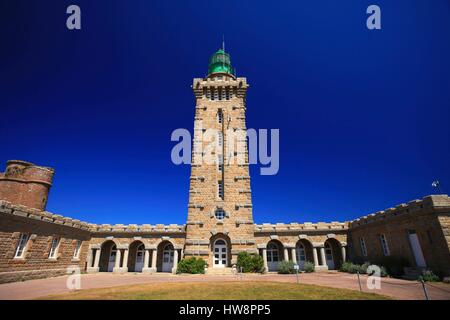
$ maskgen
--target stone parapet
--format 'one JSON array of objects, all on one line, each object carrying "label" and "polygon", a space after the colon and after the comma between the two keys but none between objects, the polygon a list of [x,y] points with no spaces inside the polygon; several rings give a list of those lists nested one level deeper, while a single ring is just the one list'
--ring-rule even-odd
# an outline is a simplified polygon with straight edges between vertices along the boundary
[{"label": "stone parapet", "polygon": [[280,223],[273,224],[267,223],[259,224],[255,224],[255,233],[274,232],[287,232],[310,231],[318,231],[341,230],[348,230],[348,222],[332,222],[328,223],[322,222],[314,223],[307,222],[303,223],[292,223],[288,224]]},{"label": "stone parapet", "polygon": [[354,228],[365,225],[370,223],[377,222],[396,217],[400,216],[411,215],[422,212],[427,209],[435,211],[446,211],[450,210],[450,199],[448,195],[431,195],[427,196],[420,200],[414,200],[407,203],[400,204],[395,207],[388,208],[388,209],[369,214],[356,219],[349,222],[349,228]]}]

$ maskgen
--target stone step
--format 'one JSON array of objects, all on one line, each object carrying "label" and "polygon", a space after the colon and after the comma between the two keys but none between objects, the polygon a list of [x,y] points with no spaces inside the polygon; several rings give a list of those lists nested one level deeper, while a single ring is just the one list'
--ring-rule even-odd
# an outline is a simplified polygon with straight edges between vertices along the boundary
[{"label": "stone step", "polygon": [[206,270],[206,274],[209,275],[233,275],[234,273],[232,268],[231,267],[227,267],[225,268],[209,268]]}]

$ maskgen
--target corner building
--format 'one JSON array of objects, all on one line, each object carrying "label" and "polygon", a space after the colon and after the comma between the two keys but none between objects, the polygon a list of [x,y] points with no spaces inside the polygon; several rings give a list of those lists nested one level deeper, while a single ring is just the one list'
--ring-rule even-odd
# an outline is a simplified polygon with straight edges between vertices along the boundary
[{"label": "corner building", "polygon": [[[49,190],[52,185],[53,169],[22,161],[8,161],[5,173],[0,173],[0,283],[67,274],[68,267],[78,266],[82,272],[147,272],[175,272],[180,259],[194,256],[204,258],[208,265],[207,274],[230,274],[240,252],[245,251],[263,256],[266,271],[277,271],[279,262],[285,260],[292,261],[302,267],[306,261],[313,262],[317,271],[338,269],[345,260],[373,261],[388,256],[405,258],[410,264],[409,273],[430,269],[445,276],[450,274],[450,198],[446,195],[433,195],[350,221],[338,222],[255,224],[253,220],[252,203],[247,149],[231,151],[228,146],[230,132],[245,130],[246,93],[249,86],[245,77],[236,77],[229,54],[219,49],[210,59],[208,74],[205,78],[194,78],[192,88],[196,99],[194,132],[187,221],[185,225],[165,224],[124,225],[92,224],[45,211]],[[217,131],[213,163],[202,161],[207,143],[200,138],[209,128]],[[242,157],[243,162],[231,161],[233,157]]]}]

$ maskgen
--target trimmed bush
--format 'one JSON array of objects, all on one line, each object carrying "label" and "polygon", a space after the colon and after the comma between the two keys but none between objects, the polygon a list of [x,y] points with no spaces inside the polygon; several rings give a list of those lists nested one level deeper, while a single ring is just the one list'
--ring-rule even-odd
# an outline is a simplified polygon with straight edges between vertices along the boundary
[{"label": "trimmed bush", "polygon": [[292,261],[283,261],[279,262],[279,268],[278,273],[281,274],[292,274],[296,272],[294,268],[294,262]]},{"label": "trimmed bush", "polygon": [[309,273],[313,272],[315,271],[315,267],[314,263],[310,262],[311,261],[306,261],[304,264],[303,268],[304,272]]},{"label": "trimmed bush", "polygon": [[177,269],[177,273],[201,274],[205,274],[205,268],[206,262],[202,258],[190,257],[191,258],[182,259],[178,264]]},{"label": "trimmed bush", "polygon": [[436,282],[440,281],[440,278],[430,270],[425,270],[427,271],[423,271],[422,275],[418,278],[419,281],[432,282]]},{"label": "trimmed bush", "polygon": [[404,268],[410,266],[409,262],[406,258],[397,256],[387,256],[376,260],[375,263],[376,264],[384,267],[386,272],[391,276],[396,277],[401,277],[404,273]]},{"label": "trimmed bush", "polygon": [[262,257],[258,255],[250,254],[247,252],[241,252],[238,254],[237,263],[236,265],[238,269],[238,272],[240,272],[242,267],[242,272],[246,273],[253,272],[260,273],[264,272],[264,262]]},{"label": "trimmed bush", "polygon": [[[354,274],[358,272],[363,273],[362,271],[362,267],[359,265],[348,261],[343,263],[342,264],[339,270],[342,272],[346,272],[349,273]],[[367,266],[366,269],[367,271]]]},{"label": "trimmed bush", "polygon": [[367,274],[367,269],[371,264],[369,262],[365,262],[365,263],[360,266],[359,265],[359,270],[360,274]]}]

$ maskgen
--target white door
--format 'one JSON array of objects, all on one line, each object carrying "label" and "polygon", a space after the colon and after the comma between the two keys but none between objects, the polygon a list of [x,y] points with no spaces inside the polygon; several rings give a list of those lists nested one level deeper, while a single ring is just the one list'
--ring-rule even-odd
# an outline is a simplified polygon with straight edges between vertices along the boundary
[{"label": "white door", "polygon": [[116,255],[117,253],[116,246],[113,246],[111,249],[108,262],[108,272],[112,272],[115,265]]},{"label": "white door", "polygon": [[331,246],[329,243],[325,243],[325,251],[326,263],[328,267],[329,270],[333,270],[335,267],[333,256],[333,254]]},{"label": "white door", "polygon": [[426,267],[425,259],[422,251],[418,237],[415,231],[411,230],[407,233],[409,233],[409,239],[410,243],[413,253],[417,267]]},{"label": "white door", "polygon": [[144,263],[144,247],[145,246],[141,245],[137,248],[135,264],[135,272],[142,272],[143,267]]},{"label": "white door", "polygon": [[301,244],[296,247],[296,252],[297,264],[299,265],[299,269],[303,270],[304,266],[306,259],[306,255],[304,247],[302,244]]},{"label": "white door", "polygon": [[171,244],[167,244],[169,245],[166,245],[163,251],[163,257],[162,272],[172,272],[173,265],[174,253],[173,247]]},{"label": "white door", "polygon": [[267,246],[267,263],[269,271],[277,271],[279,268],[279,252],[278,248],[275,244],[271,243]]},{"label": "white door", "polygon": [[226,267],[227,263],[227,246],[225,241],[220,239],[221,240],[217,240],[214,244],[214,262],[213,266],[216,268],[221,268]]}]

